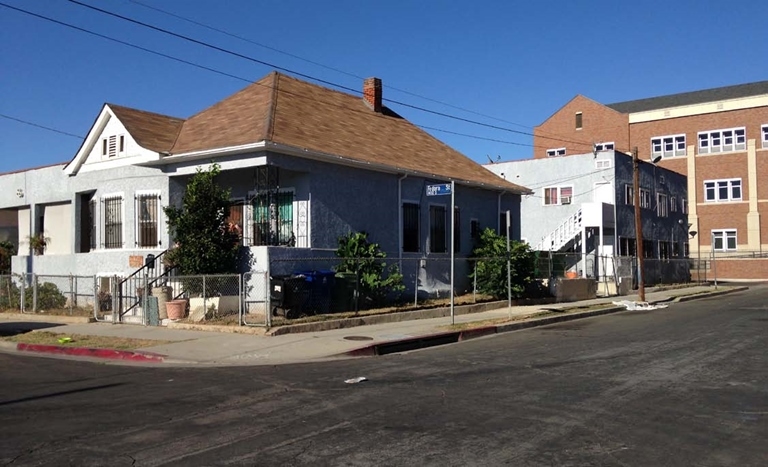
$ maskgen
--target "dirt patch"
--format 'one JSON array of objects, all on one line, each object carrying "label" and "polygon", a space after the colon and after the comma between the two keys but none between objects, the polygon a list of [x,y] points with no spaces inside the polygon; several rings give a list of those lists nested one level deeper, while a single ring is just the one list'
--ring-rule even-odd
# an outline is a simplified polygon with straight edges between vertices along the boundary
[{"label": "dirt patch", "polygon": [[[66,316],[89,317],[93,316],[93,308],[74,308],[70,311],[69,309],[62,309],[40,310],[35,312],[25,311],[24,314],[37,315]],[[19,314],[23,312],[19,309],[0,309],[0,313],[12,313]]]},{"label": "dirt patch", "polygon": [[46,331],[34,331],[14,336],[2,338],[5,341],[17,343],[67,346],[76,347],[103,348],[121,350],[131,350],[171,343],[171,341],[126,338],[121,337],[67,334],[55,333]]}]

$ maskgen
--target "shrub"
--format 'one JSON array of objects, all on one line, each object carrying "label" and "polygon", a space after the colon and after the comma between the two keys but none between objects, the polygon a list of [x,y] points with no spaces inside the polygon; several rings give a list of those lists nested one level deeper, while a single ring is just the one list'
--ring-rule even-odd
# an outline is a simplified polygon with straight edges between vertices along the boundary
[{"label": "shrub", "polygon": [[[472,254],[478,259],[476,265],[476,272],[469,275],[474,280],[476,275],[478,291],[491,295],[498,299],[507,297],[508,292],[507,285],[507,240],[490,228],[486,228],[481,234],[477,245]],[[513,298],[520,298],[526,295],[526,291],[530,289],[530,284],[534,281],[536,264],[535,254],[526,242],[511,241],[509,254],[510,262],[511,294]]]},{"label": "shrub", "polygon": [[380,250],[380,246],[376,243],[370,243],[367,232],[353,232],[339,238],[339,245],[335,255],[343,260],[334,270],[338,273],[352,273],[356,274],[360,290],[359,296],[363,298],[363,307],[380,305],[384,303],[389,295],[395,293],[400,293],[405,290],[403,283],[403,277],[396,265],[387,266],[385,253]]}]

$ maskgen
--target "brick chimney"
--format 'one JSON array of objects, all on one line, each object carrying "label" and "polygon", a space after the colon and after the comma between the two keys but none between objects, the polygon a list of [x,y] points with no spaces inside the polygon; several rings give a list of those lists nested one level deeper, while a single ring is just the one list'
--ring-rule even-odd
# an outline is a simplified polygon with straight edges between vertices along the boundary
[{"label": "brick chimney", "polygon": [[375,112],[380,113],[382,108],[382,81],[378,78],[372,77],[364,80],[363,87],[363,97],[368,106],[372,108]]}]

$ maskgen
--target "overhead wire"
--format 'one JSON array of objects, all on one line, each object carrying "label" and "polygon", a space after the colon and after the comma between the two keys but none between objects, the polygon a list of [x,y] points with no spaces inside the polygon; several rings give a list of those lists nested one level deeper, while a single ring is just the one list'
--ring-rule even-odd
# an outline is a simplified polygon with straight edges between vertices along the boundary
[{"label": "overhead wire", "polygon": [[82,139],[85,137],[78,135],[39,124],[8,115],[4,114],[0,114],[0,117],[18,122],[24,124],[64,135],[80,139]]}]

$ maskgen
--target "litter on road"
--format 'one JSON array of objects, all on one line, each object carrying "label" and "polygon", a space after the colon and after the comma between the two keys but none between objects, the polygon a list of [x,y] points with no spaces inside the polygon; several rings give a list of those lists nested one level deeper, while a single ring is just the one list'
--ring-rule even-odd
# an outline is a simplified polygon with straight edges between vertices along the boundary
[{"label": "litter on road", "polygon": [[615,305],[620,306],[625,306],[627,310],[650,310],[666,308],[669,306],[665,304],[651,304],[647,302],[640,302],[624,300],[625,301],[618,301],[611,302]]},{"label": "litter on road", "polygon": [[367,381],[367,378],[363,376],[359,377],[358,377],[345,380],[345,383],[350,384],[354,384],[359,383],[365,381]]}]

